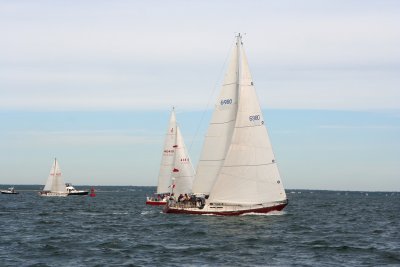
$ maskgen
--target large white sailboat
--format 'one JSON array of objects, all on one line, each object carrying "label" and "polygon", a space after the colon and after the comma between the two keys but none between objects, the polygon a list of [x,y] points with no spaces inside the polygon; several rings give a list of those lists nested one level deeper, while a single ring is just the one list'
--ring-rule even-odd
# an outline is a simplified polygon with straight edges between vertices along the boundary
[{"label": "large white sailboat", "polygon": [[154,197],[147,197],[146,205],[165,205],[167,202],[167,197],[173,193],[176,195],[192,193],[192,185],[194,177],[194,170],[179,127],[176,120],[175,110],[173,109],[171,113],[170,119],[164,143],[163,151],[158,180],[157,192]]},{"label": "large white sailboat", "polygon": [[50,172],[49,176],[44,187],[42,191],[38,192],[40,196],[51,196],[64,197],[68,196],[68,192],[63,178],[59,164],[56,158],[55,158],[52,166]]},{"label": "large white sailboat", "polygon": [[238,215],[246,213],[265,213],[282,210],[288,203],[261,110],[252,79],[243,47],[241,34],[236,37],[236,44],[232,52],[231,59],[212,117],[205,139],[192,190],[196,197],[190,204],[183,204],[170,200],[164,209],[165,213],[211,214],[222,215]]}]

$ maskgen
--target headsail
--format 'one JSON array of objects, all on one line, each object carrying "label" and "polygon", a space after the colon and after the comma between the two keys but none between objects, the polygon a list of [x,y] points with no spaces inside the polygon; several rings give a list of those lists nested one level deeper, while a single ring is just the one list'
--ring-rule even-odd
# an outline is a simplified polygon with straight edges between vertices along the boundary
[{"label": "headsail", "polygon": [[177,195],[187,193],[192,193],[192,187],[194,176],[194,170],[187,150],[179,126],[177,126],[177,132],[175,150],[175,157],[173,170],[172,175],[175,179],[174,185],[175,183],[174,193]]},{"label": "headsail", "polygon": [[171,183],[171,171],[173,168],[175,156],[175,150],[174,146],[176,145],[176,138],[177,126],[175,112],[173,108],[170,116],[170,120],[168,126],[164,142],[163,151],[160,167],[158,179],[157,194],[167,193],[171,191],[170,187]]},{"label": "headsail", "polygon": [[219,97],[218,97],[209,127],[205,139],[202,151],[198,165],[195,179],[193,185],[193,193],[198,194],[209,194],[214,183],[222,166],[231,141],[237,113],[238,88],[238,79],[239,67],[237,57],[238,59],[238,50],[234,49],[232,52],[231,59],[228,69],[226,73]]}]

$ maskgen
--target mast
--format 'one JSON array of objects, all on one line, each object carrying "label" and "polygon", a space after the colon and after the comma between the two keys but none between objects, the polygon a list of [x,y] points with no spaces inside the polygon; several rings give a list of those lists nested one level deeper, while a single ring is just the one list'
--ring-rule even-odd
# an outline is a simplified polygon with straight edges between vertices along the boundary
[{"label": "mast", "polygon": [[[175,132],[173,146],[174,155],[173,158],[173,165],[172,163],[170,174],[171,172],[171,185],[170,183],[171,191],[171,196],[174,192],[175,184],[176,184],[176,180],[175,173],[177,173],[178,175],[176,176],[179,176],[179,171],[181,171],[177,168],[176,164],[177,160],[177,150],[178,146],[177,142],[178,136],[178,124],[176,120],[175,127]],[[173,108],[173,112],[175,113],[174,106]]]},{"label": "mast", "polygon": [[240,61],[241,57],[240,52],[242,40],[241,42],[241,35],[239,32],[238,35],[236,37],[237,55],[237,67],[236,74],[237,72],[236,79],[236,89],[238,96],[238,103],[239,105],[239,100],[240,94],[239,96],[240,84],[240,80],[241,66]]}]

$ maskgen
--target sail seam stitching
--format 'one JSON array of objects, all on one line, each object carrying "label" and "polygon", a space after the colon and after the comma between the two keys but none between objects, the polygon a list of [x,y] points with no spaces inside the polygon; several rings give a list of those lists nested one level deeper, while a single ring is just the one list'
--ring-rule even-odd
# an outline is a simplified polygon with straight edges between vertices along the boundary
[{"label": "sail seam stitching", "polygon": [[222,167],[234,167],[249,166],[263,166],[276,164],[275,162],[273,163],[261,164],[245,165],[225,165]]},{"label": "sail seam stitching", "polygon": [[213,122],[214,123],[210,123],[210,125],[217,125],[226,124],[232,122],[236,121],[235,120],[232,120],[228,121],[219,123]]}]

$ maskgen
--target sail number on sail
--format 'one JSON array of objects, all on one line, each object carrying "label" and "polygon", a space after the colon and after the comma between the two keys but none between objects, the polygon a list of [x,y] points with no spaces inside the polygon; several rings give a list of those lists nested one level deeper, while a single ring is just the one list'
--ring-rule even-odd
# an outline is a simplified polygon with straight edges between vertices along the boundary
[{"label": "sail number on sail", "polygon": [[221,100],[220,103],[222,105],[232,104],[233,100],[231,99],[223,99],[225,100]]},{"label": "sail number on sail", "polygon": [[249,120],[252,121],[259,121],[260,119],[260,115],[251,115],[250,117],[249,115]]}]

